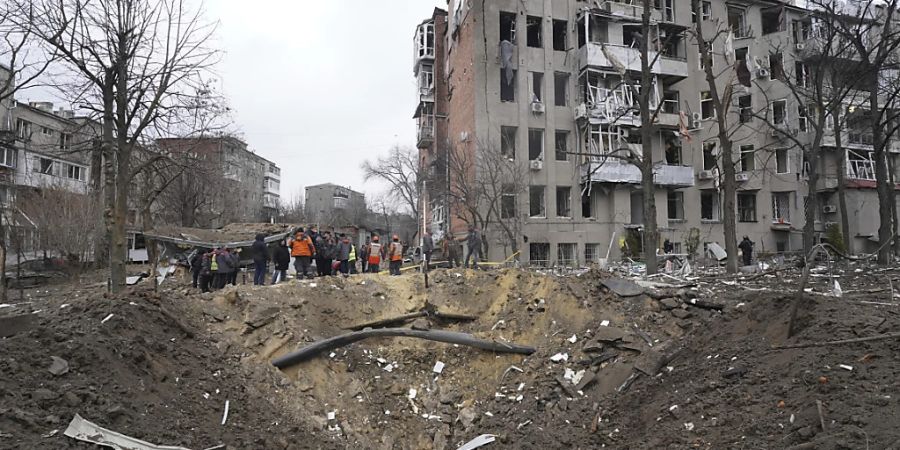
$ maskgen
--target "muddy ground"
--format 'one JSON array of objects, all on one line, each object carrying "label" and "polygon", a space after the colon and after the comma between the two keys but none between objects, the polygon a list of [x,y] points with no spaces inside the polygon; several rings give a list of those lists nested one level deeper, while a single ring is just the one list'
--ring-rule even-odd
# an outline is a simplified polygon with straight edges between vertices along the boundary
[{"label": "muddy ground", "polygon": [[[497,440],[483,448],[733,448],[900,449],[900,404],[900,338],[780,350],[775,346],[866,337],[900,331],[900,292],[892,296],[900,271],[847,263],[817,267],[797,320],[797,334],[787,338],[787,322],[799,273],[788,268],[767,276],[705,275],[687,279],[653,278],[669,284],[624,298],[602,286],[613,274],[593,271],[556,275],[509,269],[485,272],[440,269],[431,273],[428,290],[421,275],[334,277],[262,287],[243,285],[200,295],[177,277],[166,280],[158,292],[140,284],[121,296],[103,295],[103,284],[90,279],[30,289],[0,310],[9,337],[0,338],[0,448],[34,449],[96,448],[61,435],[76,412],[99,425],[155,443],[201,449],[223,444],[235,449],[336,448],[454,449],[481,434],[496,434]],[[347,332],[350,326],[421,310],[430,309],[477,317],[472,321],[421,319],[397,325],[468,332],[482,338],[534,346],[533,355],[500,354],[411,338],[377,338],[353,344],[280,371],[271,366],[271,360],[317,340]],[[53,356],[66,360],[68,372],[52,375]],[[839,280],[843,293],[834,297],[832,276]],[[231,407],[226,425],[221,424],[226,399]],[[11,333],[10,317],[25,317],[14,322],[22,329]]]}]

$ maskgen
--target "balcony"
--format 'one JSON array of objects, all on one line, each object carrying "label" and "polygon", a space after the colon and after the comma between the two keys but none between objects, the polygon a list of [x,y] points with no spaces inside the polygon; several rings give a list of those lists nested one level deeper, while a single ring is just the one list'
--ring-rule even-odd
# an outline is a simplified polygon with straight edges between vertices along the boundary
[{"label": "balcony", "polygon": [[875,173],[875,166],[873,160],[848,160],[846,167],[847,171],[846,175],[848,179],[855,180],[874,181],[876,180]]},{"label": "balcony", "polygon": [[[643,7],[636,2],[632,2],[624,1],[620,2],[607,0],[599,3],[598,8],[594,11],[599,11],[606,14],[611,15],[617,18],[624,18],[639,21],[642,19],[643,11]],[[651,22],[658,22],[662,21],[662,14],[660,10],[653,8],[651,10]]]},{"label": "balcony", "polygon": [[[639,49],[620,45],[605,43],[588,43],[579,50],[579,68],[593,67],[617,70],[622,69],[637,72],[641,72],[641,61]],[[651,61],[655,59],[650,71],[654,74],[681,77],[685,79],[688,75],[688,66],[687,61],[683,59],[661,56],[656,59],[657,51],[651,51],[649,56]]]},{"label": "balcony", "polygon": [[[622,183],[637,184],[641,182],[642,177],[638,167],[617,159],[610,158],[602,162],[593,162],[583,165],[584,177],[589,177],[591,182],[612,183]],[[662,186],[685,187],[694,185],[694,168],[689,166],[657,165],[654,170],[654,183]]]},{"label": "balcony", "polygon": [[434,60],[435,56],[435,46],[434,23],[430,21],[418,25],[414,37],[414,72],[417,76],[420,68],[420,63],[426,60]]},{"label": "balcony", "polygon": [[434,125],[434,120],[433,116],[424,116],[420,118],[417,131],[417,148],[424,148],[430,146],[434,141],[435,128]]}]

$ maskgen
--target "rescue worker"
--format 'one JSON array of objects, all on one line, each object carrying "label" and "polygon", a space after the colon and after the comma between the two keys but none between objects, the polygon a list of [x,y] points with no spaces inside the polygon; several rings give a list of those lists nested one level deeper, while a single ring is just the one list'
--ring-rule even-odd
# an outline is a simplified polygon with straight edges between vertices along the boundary
[{"label": "rescue worker", "polygon": [[361,273],[367,273],[368,256],[369,252],[369,248],[371,244],[371,238],[367,235],[365,243],[361,249],[359,256],[361,267]]},{"label": "rescue worker", "polygon": [[349,274],[357,274],[356,263],[357,265],[357,252],[356,247],[350,242],[350,251],[348,259],[348,264]]},{"label": "rescue worker", "polygon": [[310,237],[304,233],[303,228],[299,228],[293,239],[289,243],[291,257],[294,257],[294,266],[298,279],[307,277],[312,258],[315,254],[315,247]]},{"label": "rescue worker", "polygon": [[254,269],[254,285],[264,285],[267,270],[267,266],[269,259],[268,249],[266,243],[264,242],[265,236],[264,234],[257,234],[251,249],[253,255]]},{"label": "rescue worker", "polygon": [[423,237],[423,242],[422,249],[423,257],[425,264],[425,271],[429,271],[432,254],[434,247],[431,231],[427,231]]},{"label": "rescue worker", "polygon": [[330,276],[332,273],[332,261],[335,256],[335,243],[330,231],[326,230],[320,234],[318,238],[314,241],[316,249],[316,261],[317,271],[319,276]]},{"label": "rescue worker", "polygon": [[748,236],[745,235],[739,246],[738,246],[742,253],[743,263],[744,266],[748,266],[751,265],[752,259],[752,253],[754,245],[754,242],[750,240]]},{"label": "rescue worker", "polygon": [[[235,249],[229,249],[229,253],[230,261],[232,265],[232,270],[229,275],[229,283],[236,286],[236,282],[238,273],[241,270],[240,265],[240,254],[242,250],[239,248]],[[244,284],[246,280],[244,276],[243,282]]]},{"label": "rescue worker", "polygon": [[392,236],[392,241],[388,247],[389,271],[391,275],[401,275],[400,269],[402,265],[403,255],[403,246],[398,236],[396,234]]},{"label": "rescue worker", "polygon": [[272,284],[276,284],[277,282],[287,280],[287,272],[290,262],[291,254],[284,240],[280,240],[274,252],[273,257],[275,268],[272,280]]},{"label": "rescue worker", "polygon": [[380,268],[380,263],[385,250],[380,241],[380,237],[376,235],[372,237],[371,242],[368,246],[367,256],[368,260],[368,268],[371,273],[378,273]]},{"label": "rescue worker", "polygon": [[222,288],[231,281],[231,276],[234,271],[233,260],[227,247],[223,247],[216,255],[216,260],[218,268],[216,286],[217,290]]},{"label": "rescue worker", "polygon": [[336,257],[340,264],[340,273],[346,277],[350,271],[350,255],[352,250],[352,246],[348,237],[343,232],[340,236],[340,240],[336,250]]},{"label": "rescue worker", "polygon": [[210,263],[209,282],[210,280],[210,289],[213,290],[219,289],[219,276],[218,257],[219,249],[215,247],[208,255]]}]

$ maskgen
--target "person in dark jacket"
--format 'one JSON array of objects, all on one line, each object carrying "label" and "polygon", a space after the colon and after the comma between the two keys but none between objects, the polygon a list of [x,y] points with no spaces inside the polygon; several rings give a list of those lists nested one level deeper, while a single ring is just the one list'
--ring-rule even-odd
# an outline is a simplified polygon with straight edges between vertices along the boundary
[{"label": "person in dark jacket", "polygon": [[319,276],[330,276],[332,273],[332,262],[335,256],[335,243],[330,231],[327,230],[319,234],[318,238],[315,240],[316,252],[317,252],[316,259],[317,272]]},{"label": "person in dark jacket", "polygon": [[361,273],[367,273],[368,258],[370,247],[371,241],[371,237],[367,236],[364,244],[359,250],[358,258],[360,262],[361,266]]},{"label": "person in dark jacket", "polygon": [[251,251],[253,256],[254,268],[254,285],[264,285],[267,268],[267,264],[269,260],[268,248],[264,240],[266,236],[263,234],[257,234],[254,242],[251,247]]},{"label": "person in dark jacket", "polygon": [[477,268],[482,241],[480,232],[473,226],[469,226],[468,234],[466,237],[467,251],[464,264],[465,268],[469,267],[470,257],[472,260],[472,267]]},{"label": "person in dark jacket", "polygon": [[200,276],[202,269],[202,263],[204,252],[201,248],[196,248],[194,252],[189,260],[190,269],[192,276],[192,287],[197,289]]},{"label": "person in dark jacket", "polygon": [[201,262],[200,264],[201,268],[199,278],[199,287],[202,293],[210,292],[210,286],[213,279],[213,275],[211,272],[211,261],[214,255],[212,250],[209,251],[202,254]]},{"label": "person in dark jacket", "polygon": [[336,258],[340,263],[340,272],[346,277],[350,272],[350,265],[349,261],[352,248],[349,237],[342,233],[340,236],[340,241],[337,245],[336,254]]},{"label": "person in dark jacket", "polygon": [[234,272],[234,267],[233,260],[228,248],[226,247],[216,253],[215,257],[218,268],[215,285],[216,289],[221,289],[227,284],[231,282],[231,277]]},{"label": "person in dark jacket", "polygon": [[742,253],[743,261],[743,265],[747,266],[751,265],[752,259],[752,253],[754,245],[754,242],[750,240],[748,236],[744,236],[742,241],[738,246]]},{"label": "person in dark jacket", "polygon": [[230,274],[228,282],[231,284],[236,286],[236,282],[238,273],[240,269],[240,257],[241,249],[240,248],[236,249],[229,249],[229,256],[231,259],[231,264],[232,270]]},{"label": "person in dark jacket", "polygon": [[291,258],[289,250],[282,239],[278,244],[274,251],[273,257],[275,268],[272,280],[272,284],[276,284],[277,282],[286,280],[288,267],[289,267]]},{"label": "person in dark jacket", "polygon": [[432,255],[434,248],[434,244],[431,232],[427,231],[423,237],[422,251],[425,264],[425,270],[428,271],[430,270],[430,264]]}]

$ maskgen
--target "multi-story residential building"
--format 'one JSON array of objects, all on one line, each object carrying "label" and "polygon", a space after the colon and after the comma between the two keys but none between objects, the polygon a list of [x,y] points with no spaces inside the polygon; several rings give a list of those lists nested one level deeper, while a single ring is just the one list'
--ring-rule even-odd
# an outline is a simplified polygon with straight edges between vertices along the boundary
[{"label": "multi-story residential building", "polygon": [[366,218],[366,202],[364,193],[354,191],[349,188],[329,183],[305,187],[305,208],[308,221],[323,226],[334,226],[341,227],[350,225],[357,226],[363,226]]},{"label": "multi-story residential building", "polygon": [[[500,152],[527,167],[527,192],[517,194],[510,208],[523,221],[520,238],[521,260],[535,264],[576,264],[604,257],[610,245],[612,257],[620,254],[620,242],[640,242],[643,220],[641,173],[635,165],[607,155],[625,150],[641,155],[641,124],[634,80],[640,80],[641,3],[635,1],[495,0],[488,2],[448,1],[450,14],[439,10],[415,29],[415,67],[420,98],[416,110],[418,141],[423,167],[446,169],[441,163],[449,152],[476,152],[481,148]],[[713,44],[713,66],[726,75],[716,79],[720,93],[729,83],[734,90],[729,116],[738,189],[736,201],[737,233],[755,240],[757,252],[785,252],[801,249],[805,199],[810,195],[802,151],[775,128],[811,141],[810,105],[797,99],[783,81],[790,76],[794,87],[801,86],[812,64],[813,24],[807,10],[790,3],[702,0],[700,17],[693,16],[689,0],[654,0],[651,15],[651,108],[658,111],[653,142],[655,195],[661,239],[670,239],[678,252],[686,251],[689,236],[699,233],[699,244],[723,243],[721,169],[713,104],[692,30],[696,19],[714,36],[716,27],[727,30]],[[878,219],[871,135],[849,122],[844,128],[842,152],[827,151],[835,146],[834,131],[826,133],[820,160],[821,180],[815,193],[823,206],[814,219],[817,232],[838,221],[837,172],[843,158],[850,234],[856,251],[873,251],[870,238],[877,235]],[[464,211],[450,211],[441,196],[455,187],[448,176],[431,191],[431,227],[436,231],[465,232]],[[494,259],[501,255],[500,239],[491,247]],[[847,101],[849,112],[856,108],[852,95]],[[486,229],[489,239],[500,234]]]},{"label": "multi-story residential building", "polygon": [[206,203],[205,213],[197,216],[205,218],[198,223],[180,224],[186,226],[200,226],[219,227],[231,222],[266,222],[276,215],[280,199],[280,170],[276,164],[251,151],[243,140],[232,136],[212,136],[191,138],[167,138],[156,140],[160,149],[171,152],[184,152],[197,157],[198,161],[208,162],[210,166],[203,168],[204,172],[211,171],[217,172],[206,178],[205,182],[214,184],[214,188],[204,194],[215,196]]}]

